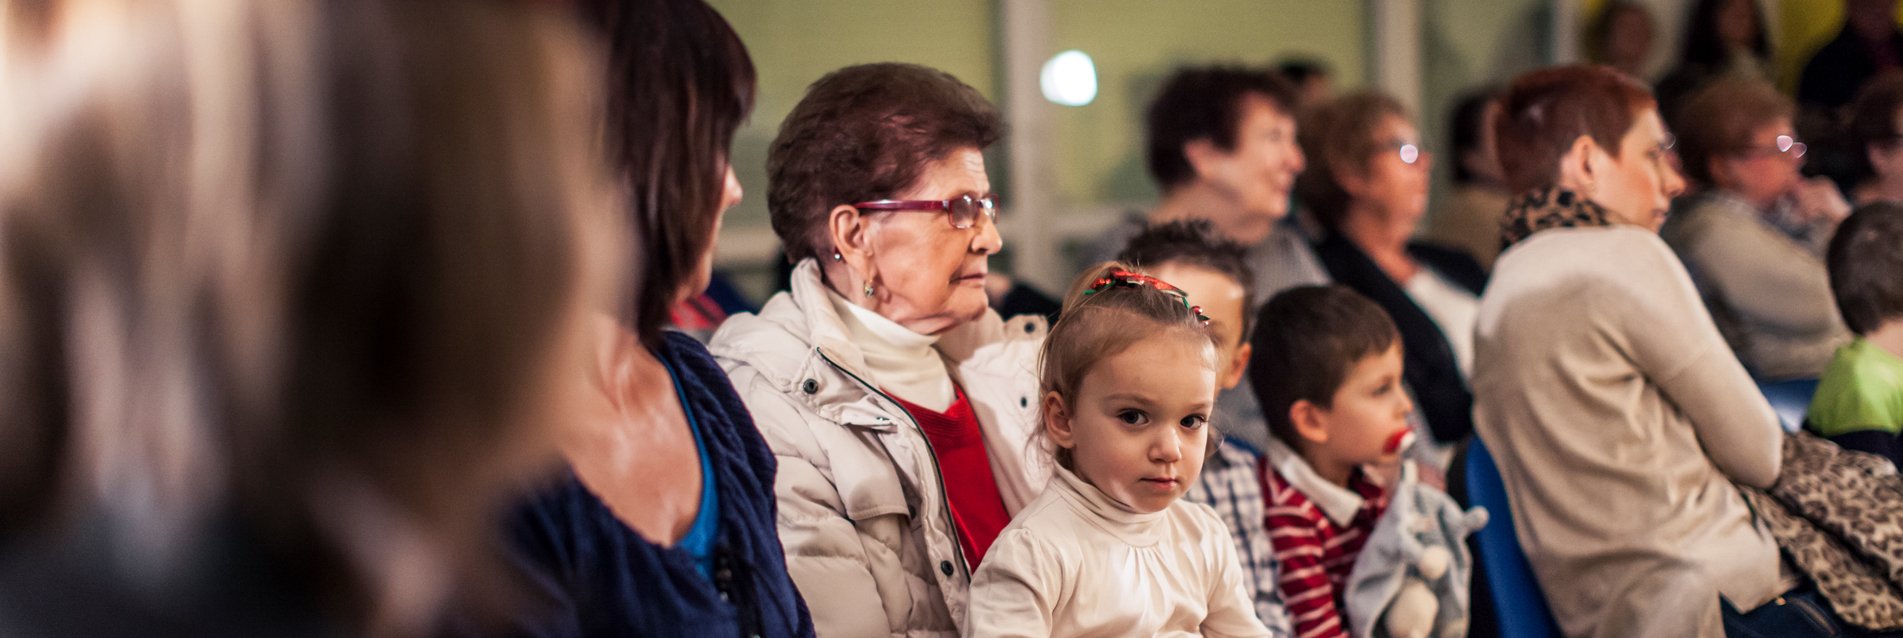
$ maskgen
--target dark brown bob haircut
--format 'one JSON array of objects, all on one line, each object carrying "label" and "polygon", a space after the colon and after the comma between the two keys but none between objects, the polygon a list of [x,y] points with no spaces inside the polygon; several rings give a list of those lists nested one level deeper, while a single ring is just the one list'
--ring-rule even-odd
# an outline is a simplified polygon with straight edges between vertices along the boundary
[{"label": "dark brown bob haircut", "polygon": [[714,9],[701,0],[587,0],[579,4],[585,19],[607,40],[605,150],[626,187],[636,276],[629,298],[619,304],[619,319],[650,347],[657,345],[671,306],[712,248],[732,140],[754,105],[756,72],[745,46],[730,26]]},{"label": "dark brown bob haircut", "polygon": [[1263,97],[1284,114],[1295,115],[1296,91],[1287,80],[1268,70],[1231,65],[1178,68],[1170,77],[1148,107],[1145,114],[1146,164],[1151,175],[1165,191],[1196,178],[1195,172],[1184,153],[1184,146],[1192,141],[1207,140],[1222,150],[1234,151],[1246,99],[1251,96]]},{"label": "dark brown bob haircut", "polygon": [[834,71],[814,83],[784,121],[768,155],[770,222],[791,261],[820,257],[833,251],[826,218],[834,206],[891,197],[913,186],[927,166],[963,148],[984,150],[1001,138],[1006,128],[997,109],[976,90],[946,72],[915,64],[879,63],[853,66]]},{"label": "dark brown bob haircut", "polygon": [[1398,330],[1383,308],[1351,289],[1337,285],[1294,287],[1271,298],[1259,311],[1252,343],[1253,354],[1248,365],[1248,376],[1267,420],[1271,434],[1293,448],[1300,449],[1300,441],[1290,417],[1290,409],[1299,399],[1327,409],[1355,364],[1363,358],[1380,354],[1401,340]]},{"label": "dark brown bob haircut", "polygon": [[1560,161],[1580,136],[1586,136],[1615,157],[1620,150],[1622,139],[1643,111],[1656,108],[1656,101],[1648,87],[1610,67],[1594,65],[1571,65],[1534,70],[1515,78],[1501,97],[1501,112],[1494,122],[1497,150],[1509,189],[1518,194],[1550,186],[1557,181]]}]

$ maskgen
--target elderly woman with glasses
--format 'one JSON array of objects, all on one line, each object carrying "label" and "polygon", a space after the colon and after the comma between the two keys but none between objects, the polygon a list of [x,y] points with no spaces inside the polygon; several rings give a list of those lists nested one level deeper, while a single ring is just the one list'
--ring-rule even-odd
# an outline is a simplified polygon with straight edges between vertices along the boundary
[{"label": "elderly woman with glasses", "polygon": [[1001,116],[978,92],[946,73],[915,65],[887,63],[845,67],[818,80],[788,116],[769,151],[769,209],[773,227],[795,265],[789,288],[770,299],[758,315],[736,315],[714,335],[711,346],[778,459],[777,520],[789,571],[810,608],[820,636],[956,635],[964,621],[970,574],[1009,519],[1034,498],[1050,470],[1034,461],[1036,353],[1046,331],[1042,317],[1003,319],[988,308],[984,285],[989,258],[1003,247],[996,221],[999,211],[982,152],[1002,135]]},{"label": "elderly woman with glasses", "polygon": [[1727,342],[1754,376],[1766,380],[1817,377],[1848,335],[1835,309],[1821,252],[1850,208],[1834,185],[1824,178],[1805,179],[1799,172],[1807,149],[1793,131],[1791,102],[1768,83],[1754,80],[1721,80],[1690,96],[1675,122],[1684,169],[1699,191],[1678,201],[1660,233],[1685,264]]},{"label": "elderly woman with glasses", "polygon": [[1410,241],[1426,212],[1432,157],[1421,145],[1418,132],[1403,106],[1390,96],[1373,92],[1354,93],[1313,110],[1304,121],[1298,138],[1311,166],[1296,181],[1297,193],[1327,231],[1315,252],[1332,278],[1379,303],[1395,321],[1403,336],[1406,384],[1418,400],[1424,421],[1438,441],[1453,443],[1472,432],[1472,397],[1465,379],[1472,366],[1472,325],[1486,275],[1477,262],[1464,252]]}]

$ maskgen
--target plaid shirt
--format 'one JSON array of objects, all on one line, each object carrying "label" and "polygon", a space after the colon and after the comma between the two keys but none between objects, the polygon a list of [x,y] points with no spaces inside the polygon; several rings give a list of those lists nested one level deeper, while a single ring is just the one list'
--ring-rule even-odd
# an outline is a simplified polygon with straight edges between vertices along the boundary
[{"label": "plaid shirt", "polygon": [[1259,455],[1245,443],[1232,438],[1226,438],[1214,457],[1206,462],[1198,479],[1186,492],[1185,499],[1212,507],[1232,534],[1242,568],[1249,574],[1248,581],[1258,617],[1276,638],[1285,638],[1291,635],[1288,616],[1281,598],[1273,547],[1266,528],[1266,510],[1259,467]]}]

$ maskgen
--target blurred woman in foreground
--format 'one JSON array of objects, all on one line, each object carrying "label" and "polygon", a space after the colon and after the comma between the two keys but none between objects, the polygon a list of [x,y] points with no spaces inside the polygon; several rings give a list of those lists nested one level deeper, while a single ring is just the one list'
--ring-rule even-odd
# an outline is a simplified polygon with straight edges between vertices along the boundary
[{"label": "blurred woman in foreground", "polygon": [[566,420],[581,398],[574,380],[588,359],[587,311],[611,303],[612,193],[595,152],[592,55],[569,15],[551,3],[345,0],[246,2],[104,0],[6,4],[0,68],[0,389],[0,635],[430,635],[453,602],[494,609],[485,529],[504,490],[551,453],[546,424]]},{"label": "blurred woman in foreground", "polygon": [[701,0],[587,0],[582,15],[607,42],[605,145],[627,191],[632,260],[641,274],[616,313],[597,315],[598,349],[587,388],[593,396],[590,409],[560,427],[565,469],[523,503],[508,521],[517,563],[546,599],[540,609],[525,609],[514,625],[535,636],[812,636],[812,623],[789,575],[775,524],[776,460],[723,371],[698,341],[681,332],[663,330],[671,307],[707,289],[720,216],[743,195],[727,159],[732,137],[752,107],[755,69],[743,44],[721,16]]}]

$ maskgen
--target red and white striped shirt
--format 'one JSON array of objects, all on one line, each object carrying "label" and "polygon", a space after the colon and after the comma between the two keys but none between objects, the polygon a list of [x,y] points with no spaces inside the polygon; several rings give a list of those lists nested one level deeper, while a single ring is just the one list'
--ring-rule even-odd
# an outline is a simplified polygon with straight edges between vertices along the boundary
[{"label": "red and white striped shirt", "polygon": [[1298,638],[1328,638],[1349,636],[1342,596],[1355,561],[1387,503],[1386,490],[1366,480],[1358,469],[1345,488],[1329,483],[1314,473],[1307,463],[1285,446],[1273,441],[1261,472],[1267,504],[1266,523],[1279,567],[1279,587]]}]

